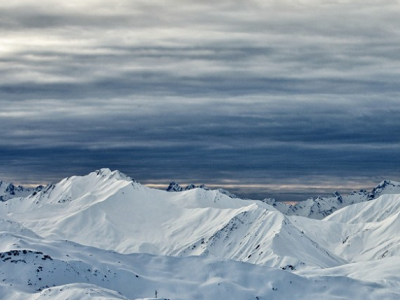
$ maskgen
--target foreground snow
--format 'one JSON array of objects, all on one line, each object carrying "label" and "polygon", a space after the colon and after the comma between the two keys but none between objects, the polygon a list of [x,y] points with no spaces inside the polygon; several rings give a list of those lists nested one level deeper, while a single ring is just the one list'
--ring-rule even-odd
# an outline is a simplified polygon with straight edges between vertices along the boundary
[{"label": "foreground snow", "polygon": [[286,216],[273,207],[261,201],[232,198],[224,192],[196,188],[174,194],[145,187],[119,172],[103,169],[82,177],[72,176],[23,198],[16,198],[0,203],[0,299],[153,299],[157,290],[159,299],[400,299],[400,238],[396,237],[399,229],[400,194],[384,195],[375,200],[347,206],[321,221],[297,216]]},{"label": "foreground snow", "polygon": [[58,299],[135,299],[151,297],[157,289],[159,296],[169,299],[320,299],[381,299],[396,299],[400,292],[397,287],[349,278],[345,275],[335,274],[335,276],[318,274],[302,276],[287,271],[212,257],[196,257],[178,258],[145,254],[134,254],[126,255],[62,241],[49,241],[10,234],[1,233],[1,249],[0,294],[2,299],[33,299]]}]

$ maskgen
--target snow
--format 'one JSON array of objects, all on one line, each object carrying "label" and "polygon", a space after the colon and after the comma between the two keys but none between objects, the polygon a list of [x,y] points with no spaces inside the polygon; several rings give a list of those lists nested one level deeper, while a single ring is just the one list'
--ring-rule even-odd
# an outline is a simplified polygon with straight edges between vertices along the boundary
[{"label": "snow", "polygon": [[[354,300],[373,295],[377,300],[382,295],[383,286],[378,288],[376,284],[349,278],[344,276],[300,276],[284,270],[228,260],[217,259],[213,257],[192,257],[180,258],[142,254],[125,255],[62,241],[52,242],[20,237],[20,243],[14,243],[13,247],[20,247],[23,242],[25,248],[35,247],[41,251],[22,250],[5,250],[1,251],[0,294],[8,297],[15,293],[15,299],[30,299],[33,294],[38,299],[133,299],[150,298],[157,289],[160,298],[173,299],[223,299],[227,297],[231,299],[306,299],[314,298],[327,299],[337,299],[341,296],[351,296]],[[342,288],[346,285],[346,293]],[[386,289],[393,291],[394,287]]]},{"label": "snow", "polygon": [[[174,193],[148,188],[117,171],[102,169],[83,176],[72,176],[25,197],[17,197],[0,203],[0,299],[154,299],[156,289],[159,299],[348,299],[400,299],[400,238],[396,236],[400,228],[400,193],[396,195],[398,183],[384,180],[373,192],[379,198],[368,201],[361,201],[366,193],[362,192],[348,196],[333,195],[347,205],[322,220],[282,214],[271,201],[244,200],[232,197],[223,191],[194,188]],[[323,211],[334,210],[328,206],[335,202],[318,200]],[[312,207],[316,202],[311,201],[303,207]]]},{"label": "snow", "polygon": [[23,197],[27,196],[36,191],[36,192],[40,191],[43,187],[39,186],[35,188],[27,188],[20,186],[16,186],[12,183],[7,182],[3,181],[0,180],[0,201],[6,201],[10,199],[19,197]]},{"label": "snow", "polygon": [[[70,177],[32,197],[21,199],[13,199],[2,205],[10,218],[45,238],[69,240],[82,244],[123,253],[146,253],[177,256],[208,255],[277,267],[293,266],[297,268],[334,266],[343,263],[340,258],[319,247],[293,226],[288,218],[270,206],[260,201],[233,199],[220,192],[198,188],[179,193],[172,193],[151,189],[109,170],[101,170],[82,177]],[[289,241],[295,247],[289,248],[285,246]],[[298,258],[298,252],[303,253],[301,259]]]},{"label": "snow", "polygon": [[338,192],[333,193],[332,196],[324,197],[318,197],[315,199],[311,198],[293,205],[286,204],[281,202],[277,202],[273,199],[263,199],[264,202],[273,206],[278,210],[287,215],[302,216],[315,219],[322,219],[336,211],[344,207],[358,203],[365,202],[376,199],[382,195],[387,195],[400,194],[400,183],[395,181],[387,180],[382,181],[382,182],[369,192],[365,190],[355,191],[347,195],[342,195]]}]

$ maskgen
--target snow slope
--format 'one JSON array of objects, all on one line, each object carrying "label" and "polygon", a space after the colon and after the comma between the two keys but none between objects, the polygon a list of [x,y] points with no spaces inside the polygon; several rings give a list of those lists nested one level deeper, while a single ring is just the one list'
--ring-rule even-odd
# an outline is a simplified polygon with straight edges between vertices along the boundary
[{"label": "snow slope", "polygon": [[360,203],[348,206],[334,213],[321,221],[306,219],[299,217],[291,217],[293,223],[297,228],[305,233],[322,247],[331,251],[337,256],[346,260],[350,263],[372,261],[377,261],[391,257],[400,257],[400,238],[398,235],[400,228],[400,195],[382,195],[377,199],[367,202]]},{"label": "snow slope", "polygon": [[381,299],[398,299],[398,288],[340,276],[309,276],[297,275],[287,271],[228,260],[209,257],[196,257],[178,258],[145,254],[122,254],[84,246],[66,241],[53,241],[0,232],[0,295],[2,299],[119,299],[150,299],[156,289],[160,298],[180,300],[189,299],[303,299]]},{"label": "snow slope", "polygon": [[343,260],[321,247],[294,226],[288,218],[270,206],[260,201],[233,199],[218,191],[212,191],[199,188],[179,193],[170,193],[145,187],[117,171],[103,169],[85,176],[75,176],[63,180],[58,184],[49,186],[39,193],[22,199],[13,199],[0,205],[0,209],[7,214],[9,218],[32,230],[37,234],[45,238],[69,240],[82,244],[123,253],[145,253],[176,256],[207,255],[277,267],[285,267],[290,265],[296,268],[336,266],[342,264]]},{"label": "snow slope", "polygon": [[[400,299],[400,240],[397,233],[400,229],[400,197],[396,183],[385,181],[373,190],[374,200],[364,201],[364,192],[342,197],[342,202],[350,204],[322,220],[285,215],[264,201],[238,199],[223,192],[199,188],[173,193],[148,188],[117,171],[102,169],[83,176],[72,176],[23,198],[14,198],[0,204],[0,299],[153,299],[155,289],[160,299],[392,299]],[[327,210],[329,202],[320,203],[320,212]]]},{"label": "snow slope", "polygon": [[365,203],[361,203],[350,206],[332,214],[325,219],[327,221],[332,221],[346,223],[360,223],[379,222],[391,217],[397,215],[400,210],[400,192],[399,194],[389,195],[389,194],[380,196],[378,199]]},{"label": "snow slope", "polygon": [[355,191],[347,195],[342,195],[337,192],[333,193],[332,196],[324,197],[311,198],[293,205],[286,204],[281,202],[278,202],[273,199],[264,199],[263,201],[271,205],[283,213],[289,215],[301,216],[316,219],[322,219],[341,208],[354,204],[372,200],[386,194],[390,195],[395,194],[400,194],[400,183],[395,181],[385,180],[369,192],[365,190]]}]

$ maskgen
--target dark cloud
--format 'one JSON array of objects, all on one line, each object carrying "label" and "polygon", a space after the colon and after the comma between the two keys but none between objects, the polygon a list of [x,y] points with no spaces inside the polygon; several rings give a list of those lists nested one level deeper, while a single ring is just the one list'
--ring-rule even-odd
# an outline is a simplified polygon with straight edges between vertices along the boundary
[{"label": "dark cloud", "polygon": [[[1,153],[1,165],[8,167],[1,176],[7,177],[11,171],[15,178],[23,178],[38,182],[43,178],[53,181],[72,174],[83,174],[104,166],[120,170],[145,183],[162,183],[166,185],[169,180],[226,185],[225,180],[231,180],[230,189],[246,196],[262,197],[275,196],[282,200],[289,196],[291,200],[306,196],[308,189],[304,188],[302,193],[291,191],[270,189],[269,184],[307,184],[313,178],[312,185],[321,186],[319,193],[328,191],[322,187],[328,183],[330,188],[337,181],[339,190],[346,180],[354,182],[354,178],[364,178],[366,187],[370,186],[373,178],[377,182],[384,178],[397,176],[396,166],[400,161],[398,151],[399,139],[396,133],[400,125],[398,119],[386,117],[399,114],[395,107],[385,105],[379,110],[375,105],[370,108],[354,103],[340,107],[327,103],[317,107],[314,101],[300,104],[295,101],[286,101],[285,106],[277,105],[275,101],[269,103],[257,103],[256,108],[240,103],[211,101],[210,105],[205,105],[201,102],[189,104],[180,109],[168,102],[144,105],[140,103],[130,106],[116,101],[116,105],[126,110],[107,111],[107,104],[97,111],[94,107],[89,114],[75,115],[56,105],[47,107],[48,113],[38,112],[38,116],[27,118],[31,121],[21,123],[20,116],[8,117],[6,129],[3,133]],[[245,187],[252,184],[265,184],[267,187]],[[345,191],[354,189],[345,184]],[[362,186],[362,182],[355,183],[355,187]],[[59,109],[59,113],[53,114],[53,109]]]},{"label": "dark cloud", "polygon": [[22,182],[56,181],[71,174],[83,174],[104,166],[120,170],[145,183],[166,184],[171,180],[221,185],[241,194],[258,198],[276,196],[280,199],[303,199],[307,193],[326,193],[336,185],[347,191],[351,186],[368,187],[384,178],[398,178],[400,111],[400,80],[399,5],[397,1],[364,2],[358,1],[259,1],[181,2],[174,4],[158,1],[69,2],[62,4],[52,1],[40,3],[20,0],[12,4],[0,3],[0,125],[0,178]]},{"label": "dark cloud", "polygon": [[[191,182],[212,184],[224,187],[228,179],[231,190],[238,191],[245,196],[253,195],[257,198],[275,196],[282,200],[295,200],[282,198],[281,194],[286,194],[292,184],[303,185],[297,193],[303,191],[303,195],[312,187],[324,193],[330,191],[323,185],[329,185],[330,189],[351,190],[361,187],[368,188],[374,179],[397,175],[392,165],[398,165],[400,158],[397,150],[367,149],[359,151],[356,147],[348,149],[309,149],[287,145],[257,149],[248,148],[208,149],[204,147],[186,145],[182,146],[166,145],[162,147],[137,147],[110,149],[82,149],[66,146],[40,149],[23,149],[18,151],[14,148],[1,148],[1,164],[9,169],[2,175],[7,177],[10,169],[15,177],[34,182],[40,181],[44,178],[54,181],[72,174],[84,174],[106,165],[114,169],[119,169],[144,183],[161,183],[165,185],[172,179],[185,183]],[[280,184],[288,187],[273,191],[269,185],[279,186]],[[345,181],[355,182],[354,178],[362,180],[352,186]],[[254,188],[245,185],[259,184]]]}]

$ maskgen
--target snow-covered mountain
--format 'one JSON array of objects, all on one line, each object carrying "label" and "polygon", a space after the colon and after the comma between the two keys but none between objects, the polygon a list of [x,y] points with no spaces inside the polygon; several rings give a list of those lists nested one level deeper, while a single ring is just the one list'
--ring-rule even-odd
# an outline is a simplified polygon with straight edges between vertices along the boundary
[{"label": "snow-covered mountain", "polygon": [[[341,264],[342,260],[325,249],[322,249],[295,227],[287,217],[261,201],[233,199],[220,192],[199,188],[180,193],[170,193],[146,187],[117,171],[103,169],[84,176],[74,176],[63,180],[57,184],[48,186],[40,192],[25,198],[12,199],[0,205],[0,209],[17,222],[46,238],[68,240],[82,244],[123,253],[146,253],[177,256],[208,255],[277,267],[283,267],[290,265],[296,268],[333,266]],[[289,240],[296,247],[290,248],[284,246]],[[298,258],[301,251],[301,259]]]},{"label": "snow-covered mountain", "polygon": [[83,176],[73,176],[48,186],[25,197],[14,198],[0,203],[0,299],[152,299],[157,291],[160,299],[400,299],[400,238],[396,238],[399,230],[400,195],[397,191],[397,183],[385,181],[372,191],[374,200],[362,200],[366,191],[346,196],[334,195],[348,205],[322,220],[286,215],[264,201],[238,199],[220,191],[200,188],[193,188],[178,192],[169,192],[148,188],[117,171],[102,169]]},{"label": "snow-covered mountain", "polygon": [[[55,241],[25,236],[21,234],[4,233],[0,226],[0,295],[1,299],[35,300],[50,299],[70,300],[91,299],[154,299],[156,289],[159,299],[174,299],[178,300],[191,299],[250,299],[254,300],[279,299],[380,299],[384,293],[396,293],[395,287],[377,287],[376,283],[354,279],[343,276],[304,276],[280,269],[270,268],[223,259],[217,259],[213,257],[197,256],[182,258],[144,254],[134,254],[126,255],[64,241]],[[396,294],[389,294],[386,299],[395,299]],[[351,298],[343,298],[344,294]],[[342,291],[345,285],[346,292]]]},{"label": "snow-covered mountain", "polygon": [[25,197],[31,194],[32,193],[40,191],[43,187],[39,186],[35,188],[28,188],[21,186],[20,185],[16,186],[12,183],[7,182],[3,181],[0,180],[0,201],[6,201],[13,198],[21,197]]},{"label": "snow-covered mountain", "polygon": [[312,198],[299,202],[295,205],[291,205],[276,201],[273,199],[264,199],[263,201],[273,206],[278,210],[287,215],[302,216],[315,219],[322,219],[341,208],[357,203],[369,201],[377,198],[382,195],[389,194],[400,194],[400,183],[395,181],[385,180],[369,192],[365,190],[355,191],[347,195],[342,195],[336,192],[331,195],[333,196]]},{"label": "snow-covered mountain", "polygon": [[193,184],[189,184],[184,188],[180,186],[177,182],[171,182],[167,188],[166,191],[171,192],[178,192],[190,190],[197,188],[206,189],[204,190],[208,190],[210,189],[203,184],[197,186]]},{"label": "snow-covered mountain", "polygon": [[[181,187],[177,182],[171,182],[167,188],[166,191],[171,192],[179,192],[186,191],[198,188],[206,190],[210,190],[208,187],[203,184],[199,185],[192,184],[188,184],[185,188]],[[238,198],[236,195],[224,189],[220,188],[216,189],[221,193],[226,195],[230,197],[231,198]]]}]

